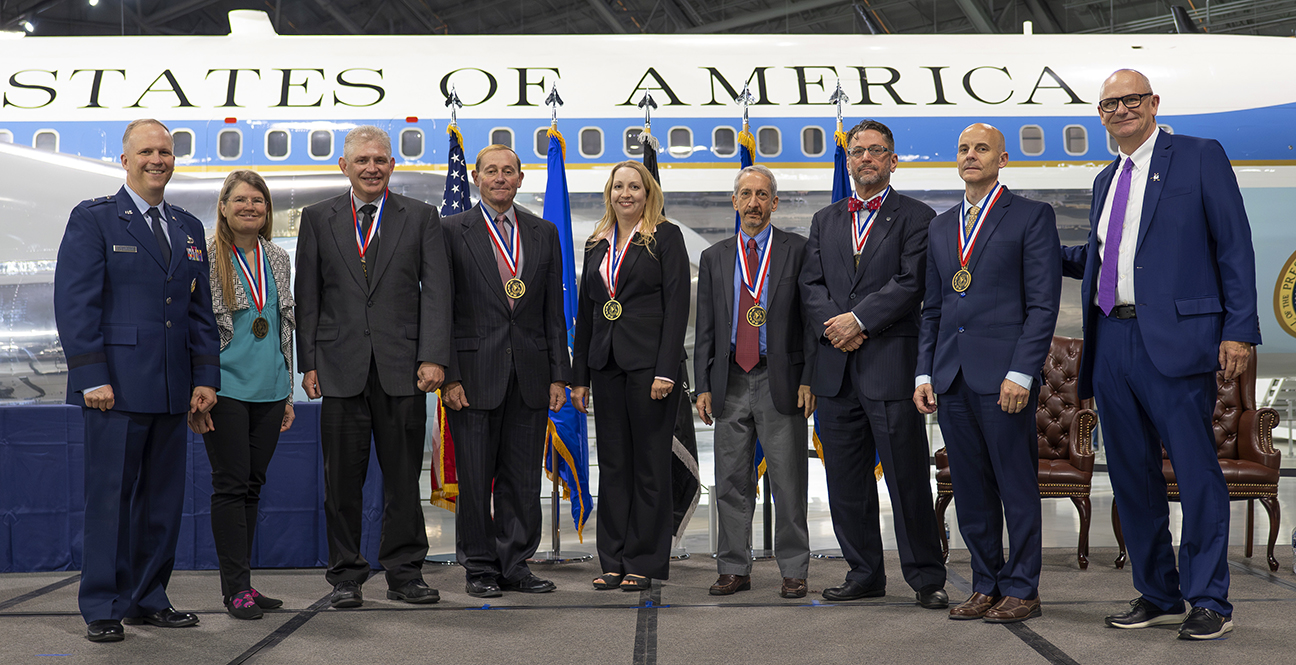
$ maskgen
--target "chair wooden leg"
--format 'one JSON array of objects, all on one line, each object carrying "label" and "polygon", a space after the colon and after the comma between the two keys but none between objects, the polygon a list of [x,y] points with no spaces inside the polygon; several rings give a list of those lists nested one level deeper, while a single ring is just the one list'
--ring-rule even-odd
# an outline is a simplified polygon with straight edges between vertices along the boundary
[{"label": "chair wooden leg", "polygon": [[1251,559],[1253,552],[1253,537],[1254,515],[1254,499],[1247,499],[1246,531],[1244,541],[1244,556]]},{"label": "chair wooden leg", "polygon": [[1279,568],[1279,563],[1274,556],[1274,549],[1279,533],[1280,519],[1280,508],[1277,497],[1262,497],[1260,501],[1267,511],[1269,520],[1269,534],[1267,552],[1268,563],[1270,570],[1276,572]]},{"label": "chair wooden leg", "polygon": [[1116,505],[1113,501],[1112,510],[1112,523],[1115,536],[1118,544],[1119,552],[1117,557],[1114,562],[1114,567],[1122,570],[1128,558],[1120,520]]},{"label": "chair wooden leg", "polygon": [[949,546],[945,519],[945,513],[948,506],[952,500],[952,492],[948,493],[938,492],[936,502],[935,509],[938,533],[941,542],[943,562],[948,562],[949,554]]},{"label": "chair wooden leg", "polygon": [[1078,563],[1081,570],[1087,570],[1089,549],[1089,535],[1091,519],[1091,502],[1089,496],[1071,496],[1071,500],[1076,507],[1080,518],[1080,526],[1077,557]]}]

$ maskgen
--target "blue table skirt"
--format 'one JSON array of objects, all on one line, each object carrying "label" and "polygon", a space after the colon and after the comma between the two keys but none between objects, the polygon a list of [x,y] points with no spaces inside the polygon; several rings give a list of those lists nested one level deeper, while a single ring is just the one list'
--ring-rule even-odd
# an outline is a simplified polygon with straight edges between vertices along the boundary
[{"label": "blue table skirt", "polygon": [[[80,407],[59,405],[0,407],[0,573],[79,570],[82,559],[84,512],[84,422]],[[290,430],[282,434],[261,493],[260,511],[251,564],[258,568],[326,566],[328,557],[324,508],[324,488],[322,454],[319,439],[319,403],[295,403],[296,421]],[[216,569],[217,561],[210,524],[211,469],[201,437],[188,432],[186,468],[187,485],[175,569]],[[382,513],[382,478],[376,458],[372,452],[365,486],[361,551],[376,568]]]}]

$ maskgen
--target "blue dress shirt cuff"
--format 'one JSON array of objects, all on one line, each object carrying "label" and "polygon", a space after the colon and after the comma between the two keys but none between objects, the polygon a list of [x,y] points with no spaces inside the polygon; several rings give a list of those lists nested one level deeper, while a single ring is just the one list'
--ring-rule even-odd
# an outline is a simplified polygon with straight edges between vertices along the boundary
[{"label": "blue dress shirt cuff", "polygon": [[1033,378],[1030,376],[1019,372],[1009,371],[1006,375],[1006,379],[1019,385],[1028,390],[1030,390],[1033,384]]}]

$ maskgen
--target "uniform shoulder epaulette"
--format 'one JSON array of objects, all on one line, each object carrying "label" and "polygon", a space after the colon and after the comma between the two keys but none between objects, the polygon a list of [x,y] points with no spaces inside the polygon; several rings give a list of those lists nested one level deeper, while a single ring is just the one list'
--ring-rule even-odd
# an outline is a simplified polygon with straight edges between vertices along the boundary
[{"label": "uniform shoulder epaulette", "polygon": [[102,205],[112,202],[113,197],[109,196],[103,196],[101,197],[97,197],[83,201],[80,205],[91,207]]}]

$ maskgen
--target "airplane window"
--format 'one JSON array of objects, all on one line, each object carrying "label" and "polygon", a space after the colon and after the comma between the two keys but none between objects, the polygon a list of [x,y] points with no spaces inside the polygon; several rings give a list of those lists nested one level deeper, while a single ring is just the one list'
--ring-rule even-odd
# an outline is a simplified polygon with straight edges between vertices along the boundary
[{"label": "airplane window", "polygon": [[328,130],[313,130],[309,136],[309,149],[311,157],[317,159],[327,159],[332,155],[333,145],[333,133]]},{"label": "airplane window", "polygon": [[58,134],[52,130],[43,130],[36,132],[34,138],[33,145],[36,149],[57,152],[59,143]]},{"label": "airplane window", "polygon": [[0,143],[13,143],[13,135],[11,131],[7,130],[0,130]]},{"label": "airplane window", "polygon": [[177,129],[172,132],[173,144],[173,154],[178,159],[191,158],[194,153],[194,137],[193,132],[187,129]]},{"label": "airplane window", "polygon": [[408,159],[417,159],[423,156],[424,150],[424,134],[422,130],[417,128],[406,128],[401,131],[399,137],[400,153],[403,158]]},{"label": "airplane window", "polygon": [[669,140],[669,151],[674,157],[683,158],[690,156],[693,151],[692,131],[687,127],[674,127],[669,130],[668,136]]},{"label": "airplane window", "polygon": [[641,157],[643,154],[643,146],[638,139],[639,135],[642,131],[642,127],[632,127],[626,129],[624,133],[624,152],[631,157]]},{"label": "airplane window", "polygon": [[1169,134],[1174,134],[1172,127],[1168,125],[1160,124],[1158,126],[1160,130]]},{"label": "airplane window", "polygon": [[1109,153],[1113,155],[1119,154],[1119,147],[1114,136],[1107,132],[1107,148]]},{"label": "airplane window", "polygon": [[1064,128],[1064,144],[1066,152],[1070,155],[1084,155],[1088,150],[1088,144],[1087,131],[1083,126],[1075,125],[1070,125]]},{"label": "airplane window", "polygon": [[818,156],[824,154],[825,150],[825,138],[823,128],[813,126],[804,128],[801,133],[802,145],[802,151],[807,156]]},{"label": "airplane window", "polygon": [[540,127],[535,131],[534,146],[534,152],[537,157],[547,157],[549,140],[548,135],[548,127]]},{"label": "airplane window", "polygon": [[511,129],[507,128],[496,128],[491,130],[490,135],[491,144],[497,144],[506,146],[513,149],[513,133]]},{"label": "airplane window", "polygon": [[218,134],[218,156],[222,159],[231,160],[241,157],[242,139],[241,131],[237,129],[223,129]]},{"label": "airplane window", "polygon": [[290,137],[288,132],[284,130],[270,130],[266,136],[266,156],[272,159],[284,159],[290,154]]},{"label": "airplane window", "polygon": [[737,134],[733,128],[729,127],[718,127],[713,130],[713,137],[712,153],[717,157],[733,157],[737,152]]},{"label": "airplane window", "polygon": [[604,147],[604,139],[602,130],[596,127],[588,127],[580,129],[579,142],[580,153],[583,157],[590,158],[596,158],[602,155]]},{"label": "airplane window", "polygon": [[778,127],[766,126],[758,129],[756,137],[757,149],[758,154],[763,157],[773,157],[781,154],[781,135]]},{"label": "airplane window", "polygon": [[1020,133],[1020,148],[1023,155],[1028,156],[1037,156],[1043,154],[1045,147],[1044,133],[1041,127],[1034,125],[1026,125],[1021,128]]}]

